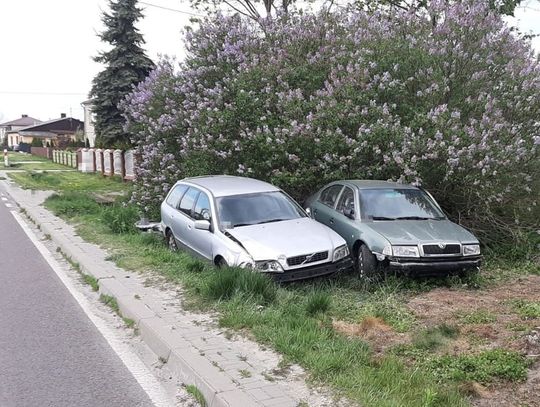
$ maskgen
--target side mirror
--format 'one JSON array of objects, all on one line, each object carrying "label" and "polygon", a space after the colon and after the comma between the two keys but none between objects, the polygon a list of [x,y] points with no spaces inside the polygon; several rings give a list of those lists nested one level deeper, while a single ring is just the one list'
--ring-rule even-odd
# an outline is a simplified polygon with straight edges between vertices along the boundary
[{"label": "side mirror", "polygon": [[306,212],[311,219],[312,215],[311,210],[309,207],[305,209]]},{"label": "side mirror", "polygon": [[200,230],[204,230],[209,231],[211,227],[211,225],[209,221],[205,220],[196,220],[194,223],[194,228]]},{"label": "side mirror", "polygon": [[343,211],[344,216],[345,216],[351,219],[354,219],[355,215],[355,213],[354,209],[349,208],[345,208]]}]

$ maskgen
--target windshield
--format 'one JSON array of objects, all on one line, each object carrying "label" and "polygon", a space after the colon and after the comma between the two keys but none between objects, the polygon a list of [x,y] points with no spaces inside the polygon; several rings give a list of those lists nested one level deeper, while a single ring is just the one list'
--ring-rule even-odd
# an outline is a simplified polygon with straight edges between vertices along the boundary
[{"label": "windshield", "polygon": [[228,228],[267,223],[306,217],[301,208],[291,199],[282,192],[271,192],[220,197],[216,199],[218,214],[222,228]]},{"label": "windshield", "polygon": [[431,199],[424,191],[416,189],[368,189],[360,191],[360,199],[362,208],[362,214],[364,218],[374,220],[390,220],[403,219],[408,220],[439,219],[445,219],[444,215],[435,205]]}]

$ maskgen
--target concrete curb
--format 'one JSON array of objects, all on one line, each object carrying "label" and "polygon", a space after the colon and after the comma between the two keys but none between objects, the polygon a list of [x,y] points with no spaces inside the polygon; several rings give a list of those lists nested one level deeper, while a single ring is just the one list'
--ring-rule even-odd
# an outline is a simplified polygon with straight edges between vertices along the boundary
[{"label": "concrete curb", "polygon": [[[96,246],[85,242],[76,234],[75,229],[36,203],[27,201],[29,199],[6,182],[6,190],[28,216],[58,247],[71,261],[77,263],[81,272],[90,275],[98,281],[99,293],[116,298],[122,316],[132,319],[138,328],[142,339],[153,352],[162,360],[167,362],[168,366],[183,383],[195,385],[202,393],[209,407],[255,407],[268,405],[257,400],[241,389],[208,360],[199,354],[186,339],[163,319],[158,312],[138,299],[137,293],[122,284],[122,279],[129,278],[130,274],[107,261],[100,260],[100,256],[93,256],[91,252],[98,252],[102,255],[104,251]],[[282,405],[292,405],[293,399]]]}]

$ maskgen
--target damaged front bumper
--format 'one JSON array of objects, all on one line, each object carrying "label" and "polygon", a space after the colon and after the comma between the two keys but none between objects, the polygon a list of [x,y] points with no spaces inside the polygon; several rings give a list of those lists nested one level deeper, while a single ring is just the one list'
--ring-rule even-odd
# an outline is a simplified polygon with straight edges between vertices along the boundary
[{"label": "damaged front bumper", "polygon": [[290,270],[286,270],[281,273],[264,273],[271,276],[276,282],[289,282],[299,280],[312,278],[346,271],[353,267],[353,260],[348,256],[335,262],[330,262],[322,264]]}]

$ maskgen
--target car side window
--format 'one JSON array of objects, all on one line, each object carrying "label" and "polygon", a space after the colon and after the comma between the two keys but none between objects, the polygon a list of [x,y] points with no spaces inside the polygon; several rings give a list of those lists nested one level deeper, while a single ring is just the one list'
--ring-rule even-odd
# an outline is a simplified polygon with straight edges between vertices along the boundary
[{"label": "car side window", "polygon": [[211,221],[211,216],[210,201],[207,195],[202,191],[199,196],[195,205],[194,214],[194,218],[197,220],[206,220]]},{"label": "car side window", "polygon": [[351,210],[355,211],[354,198],[354,194],[352,189],[348,187],[345,187],[339,199],[339,201],[336,210],[341,213],[344,213],[345,209]]},{"label": "car side window", "polygon": [[321,194],[319,198],[319,201],[324,204],[333,208],[335,205],[338,196],[343,186],[341,185],[332,185],[321,192]]},{"label": "car side window", "polygon": [[188,188],[186,185],[179,185],[175,187],[174,188],[167,198],[166,201],[167,204],[176,209],[178,207],[180,200]]},{"label": "car side window", "polygon": [[195,203],[200,193],[196,188],[190,187],[187,191],[182,198],[179,206],[179,210],[189,216],[194,217],[192,212]]}]

